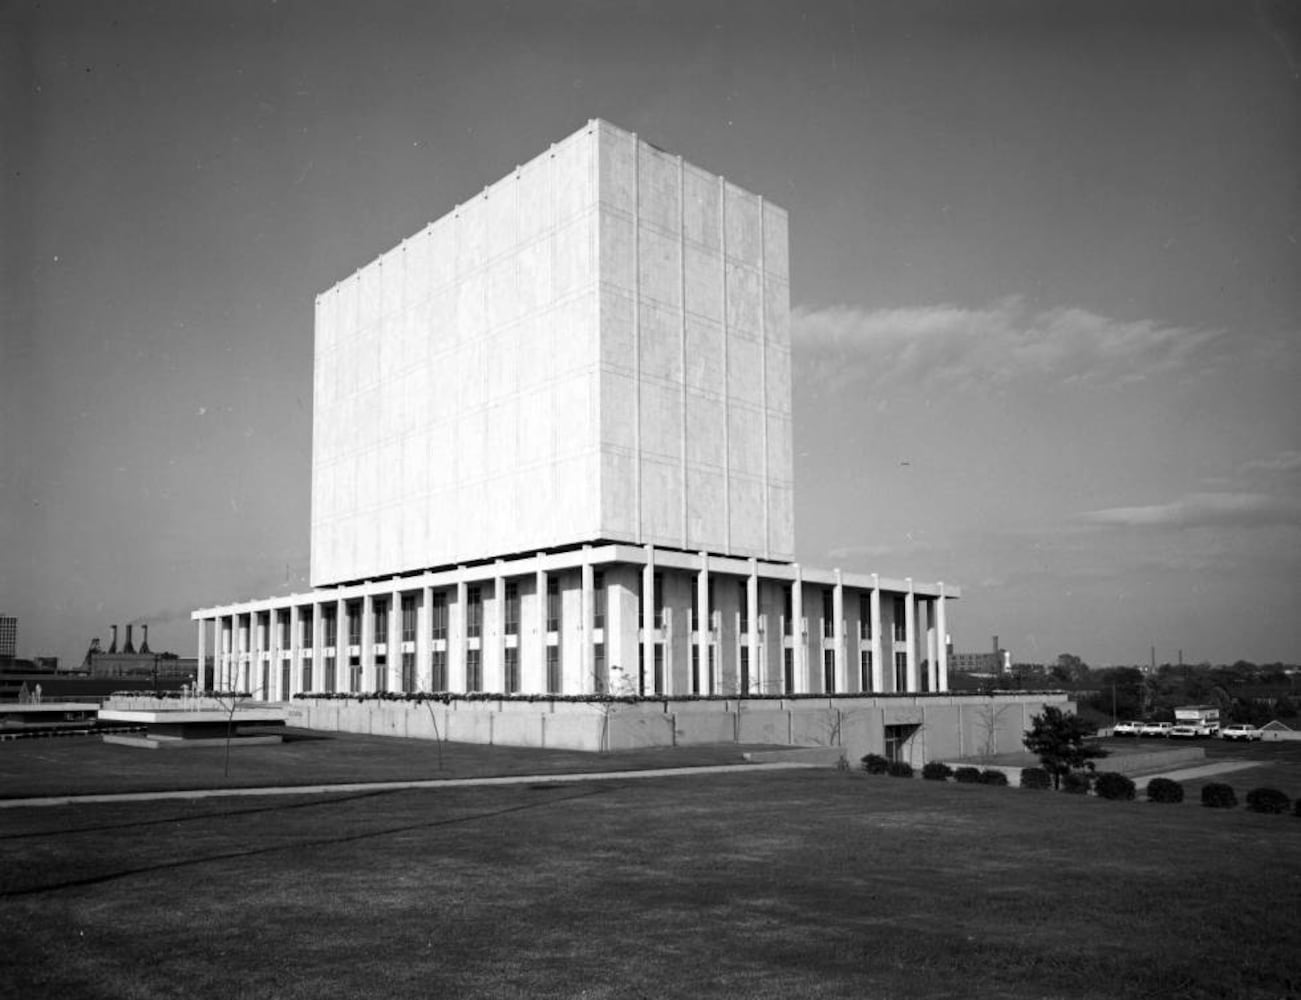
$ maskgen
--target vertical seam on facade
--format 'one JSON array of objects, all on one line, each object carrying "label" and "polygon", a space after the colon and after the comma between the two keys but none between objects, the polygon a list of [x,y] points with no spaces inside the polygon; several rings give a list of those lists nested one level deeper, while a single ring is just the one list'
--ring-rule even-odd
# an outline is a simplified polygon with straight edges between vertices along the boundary
[{"label": "vertical seam on facade", "polygon": [[759,307],[761,407],[762,463],[762,482],[763,536],[762,551],[765,559],[770,558],[771,554],[769,441],[768,430],[767,347],[766,328],[766,253],[765,208],[764,198],[759,196]]},{"label": "vertical seam on facade", "polygon": [[632,138],[633,168],[632,201],[632,227],[633,231],[632,252],[633,326],[633,398],[634,420],[633,434],[634,448],[634,494],[635,538],[638,544],[644,543],[642,487],[642,451],[641,428],[642,379],[641,362],[640,319],[641,292],[640,283],[640,140],[634,132]]},{"label": "vertical seam on facade", "polygon": [[719,176],[719,199],[720,285],[722,350],[723,456],[723,503],[724,529],[723,533],[724,551],[731,554],[730,426],[730,402],[728,362],[728,325],[726,207],[726,180]]},{"label": "vertical seam on facade", "polygon": [[690,544],[689,530],[688,473],[687,455],[688,441],[687,423],[688,417],[687,341],[686,304],[686,289],[685,174],[684,159],[678,155],[679,232],[678,237],[679,263],[679,323],[679,340],[681,399],[680,453],[681,533],[681,543],[684,548]]}]

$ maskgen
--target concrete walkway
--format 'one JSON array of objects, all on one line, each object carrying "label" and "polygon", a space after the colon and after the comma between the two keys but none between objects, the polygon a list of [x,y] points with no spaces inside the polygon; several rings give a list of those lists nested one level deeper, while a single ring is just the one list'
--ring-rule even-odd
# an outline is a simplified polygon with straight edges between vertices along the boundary
[{"label": "concrete walkway", "polygon": [[249,796],[300,795],[465,787],[470,786],[565,783],[708,774],[818,768],[826,770],[826,763],[816,762],[785,761],[765,763],[752,763],[602,772],[516,775],[489,777],[341,783],[287,786],[239,787],[162,791],[86,794],[0,799],[0,809],[121,802],[139,802]]},{"label": "concrete walkway", "polygon": [[1262,761],[1232,761],[1146,775],[1134,776],[1135,783],[1138,788],[1145,788],[1146,784],[1155,778],[1163,778],[1178,781],[1192,780],[1241,770],[1258,766]]}]

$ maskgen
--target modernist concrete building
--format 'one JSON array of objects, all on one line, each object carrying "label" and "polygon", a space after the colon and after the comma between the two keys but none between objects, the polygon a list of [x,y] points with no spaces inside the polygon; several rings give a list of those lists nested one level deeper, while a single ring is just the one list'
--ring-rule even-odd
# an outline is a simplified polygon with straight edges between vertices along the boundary
[{"label": "modernist concrete building", "polygon": [[945,585],[805,568],[795,563],[788,236],[785,210],[603,121],[594,121],[318,297],[316,304],[310,592],[196,610],[199,664],[214,656],[217,684],[276,699],[302,692],[401,690],[544,693],[749,694],[945,691],[946,600],[959,595]]}]

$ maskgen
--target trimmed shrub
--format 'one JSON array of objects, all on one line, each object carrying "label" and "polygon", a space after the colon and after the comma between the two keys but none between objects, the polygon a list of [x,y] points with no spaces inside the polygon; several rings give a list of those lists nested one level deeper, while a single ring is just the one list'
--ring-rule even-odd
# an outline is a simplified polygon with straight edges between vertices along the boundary
[{"label": "trimmed shrub", "polygon": [[952,769],[945,763],[938,761],[926,762],[922,769],[922,777],[927,780],[940,781],[947,781],[952,774]]},{"label": "trimmed shrub", "polygon": [[983,784],[993,786],[1007,786],[1009,782],[1006,773],[1000,770],[990,769],[986,769],[980,772],[979,781]]},{"label": "trimmed shrub", "polygon": [[1069,794],[1087,794],[1091,786],[1090,776],[1081,772],[1071,771],[1062,776],[1060,790]]},{"label": "trimmed shrub", "polygon": [[1201,792],[1201,802],[1203,806],[1214,808],[1234,808],[1237,804],[1237,799],[1232,787],[1223,783],[1212,782],[1203,786]]},{"label": "trimmed shrub", "polygon": [[1278,789],[1265,787],[1253,789],[1246,794],[1247,809],[1255,812],[1273,814],[1284,814],[1288,812],[1291,805],[1289,797]]},{"label": "trimmed shrub", "polygon": [[1049,789],[1051,785],[1051,777],[1045,769],[1036,767],[1030,767],[1022,769],[1020,780],[1020,787],[1039,790]]},{"label": "trimmed shrub", "polygon": [[1182,785],[1177,781],[1171,779],[1158,777],[1150,780],[1146,789],[1147,801],[1161,803],[1181,803],[1184,798],[1184,791]]},{"label": "trimmed shrub", "polygon": [[861,760],[862,769],[871,774],[883,774],[887,772],[890,763],[885,757],[875,754],[867,754]]},{"label": "trimmed shrub", "polygon": [[954,774],[955,781],[959,783],[980,783],[980,769],[970,766],[958,767]]},{"label": "trimmed shrub", "polygon": [[1104,772],[1096,775],[1094,782],[1094,790],[1099,797],[1111,800],[1130,801],[1135,798],[1136,789],[1134,781],[1122,773],[1110,772]]},{"label": "trimmed shrub", "polygon": [[905,762],[901,761],[889,762],[887,773],[894,777],[909,778],[913,777],[914,772],[912,766]]}]

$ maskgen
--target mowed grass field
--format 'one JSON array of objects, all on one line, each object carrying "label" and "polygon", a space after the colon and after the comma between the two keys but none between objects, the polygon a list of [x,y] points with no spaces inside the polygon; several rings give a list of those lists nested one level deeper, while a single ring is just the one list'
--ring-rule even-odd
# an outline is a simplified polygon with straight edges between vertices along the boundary
[{"label": "mowed grass field", "polygon": [[391,792],[5,809],[0,812],[0,929],[6,952],[0,991],[14,997],[588,997],[903,998],[932,997],[1286,997],[1301,994],[1301,819],[983,787],[814,770]]}]

